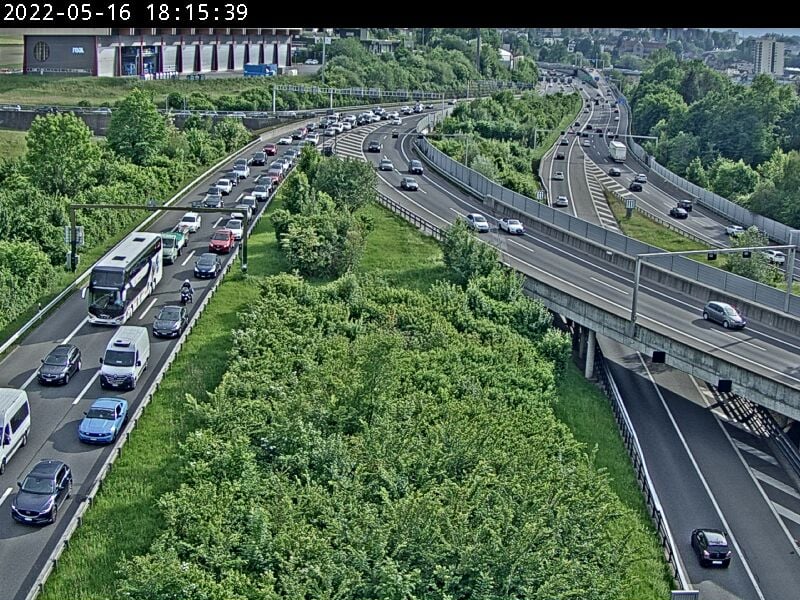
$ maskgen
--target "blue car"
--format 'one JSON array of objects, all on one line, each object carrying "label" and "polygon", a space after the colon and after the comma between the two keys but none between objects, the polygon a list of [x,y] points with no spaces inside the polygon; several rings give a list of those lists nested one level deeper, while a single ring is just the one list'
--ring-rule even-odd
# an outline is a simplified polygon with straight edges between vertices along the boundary
[{"label": "blue car", "polygon": [[128,404],[126,400],[121,398],[112,397],[97,399],[85,414],[85,418],[80,422],[78,434],[80,441],[88,443],[110,443],[114,442],[127,421],[128,415]]}]

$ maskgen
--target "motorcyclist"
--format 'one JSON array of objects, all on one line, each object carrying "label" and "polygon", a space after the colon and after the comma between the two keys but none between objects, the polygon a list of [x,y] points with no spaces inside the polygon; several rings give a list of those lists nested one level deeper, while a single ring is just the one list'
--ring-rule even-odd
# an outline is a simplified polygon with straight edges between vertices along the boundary
[{"label": "motorcyclist", "polygon": [[188,295],[188,301],[191,302],[193,298],[194,290],[192,285],[189,279],[186,279],[183,283],[180,290],[183,296],[184,293]]}]

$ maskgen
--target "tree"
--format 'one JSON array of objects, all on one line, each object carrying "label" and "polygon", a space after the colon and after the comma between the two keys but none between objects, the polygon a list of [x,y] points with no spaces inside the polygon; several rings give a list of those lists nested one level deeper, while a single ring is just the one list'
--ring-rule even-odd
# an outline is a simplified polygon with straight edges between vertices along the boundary
[{"label": "tree", "polygon": [[679,134],[663,141],[658,145],[656,155],[658,161],[669,169],[677,173],[684,173],[690,164],[699,155],[700,141],[697,137],[689,133],[681,131]]},{"label": "tree", "polygon": [[[771,264],[767,256],[761,252],[752,252],[750,257],[746,258],[741,254],[732,253],[727,255],[727,261],[725,265],[725,269],[737,275],[770,285],[774,285],[781,280],[782,276],[776,266]],[[752,247],[762,247],[770,245],[768,235],[758,231],[755,227],[751,227],[742,234],[732,240],[732,246],[737,248]]]},{"label": "tree", "polygon": [[334,156],[324,161],[320,164],[314,177],[314,187],[318,190],[326,193],[332,198],[338,208],[353,212],[359,208],[375,200],[377,179],[373,166],[369,163],[350,159],[344,159]]},{"label": "tree", "polygon": [[712,190],[716,193],[734,202],[740,202],[754,190],[759,179],[758,173],[740,159],[736,162],[725,158],[720,158],[709,168],[709,178]]},{"label": "tree", "polygon": [[158,113],[150,94],[141,88],[136,88],[123,100],[113,112],[107,135],[108,144],[119,154],[139,165],[148,165],[162,152],[167,142],[168,134],[164,116]]},{"label": "tree", "polygon": [[709,180],[707,174],[700,158],[695,156],[689,163],[686,169],[686,178],[693,183],[703,188],[709,188]]},{"label": "tree", "polygon": [[322,156],[316,148],[310,145],[305,145],[301,151],[300,157],[298,161],[298,170],[303,172],[308,177],[309,182],[313,184],[316,173],[317,170],[322,161]]},{"label": "tree", "polygon": [[230,153],[244,145],[249,141],[251,134],[237,118],[227,117],[216,122],[212,128],[211,133],[213,137],[222,141],[226,152]]},{"label": "tree", "polygon": [[482,243],[468,228],[464,220],[458,219],[453,225],[446,229],[441,243],[445,265],[454,273],[461,283],[465,284],[474,277],[488,275],[499,267],[497,250],[487,244]]},{"label": "tree", "polygon": [[100,154],[97,144],[92,140],[92,132],[84,122],[72,113],[59,114],[35,117],[26,138],[27,150],[24,161],[25,166],[24,171],[36,187],[49,194],[73,195],[94,182]]}]

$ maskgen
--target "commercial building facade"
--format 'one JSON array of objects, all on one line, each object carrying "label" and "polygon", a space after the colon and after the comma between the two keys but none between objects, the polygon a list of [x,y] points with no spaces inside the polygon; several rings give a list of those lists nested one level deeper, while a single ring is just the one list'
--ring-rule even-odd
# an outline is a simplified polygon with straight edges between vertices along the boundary
[{"label": "commercial building facade", "polygon": [[122,76],[159,77],[182,74],[242,71],[246,63],[276,64],[282,67],[291,67],[291,50],[292,36],[299,34],[301,28],[243,29],[149,29],[108,29],[84,30],[79,33],[33,33],[24,35],[24,50],[23,69],[24,73],[68,74],[109,77]]}]

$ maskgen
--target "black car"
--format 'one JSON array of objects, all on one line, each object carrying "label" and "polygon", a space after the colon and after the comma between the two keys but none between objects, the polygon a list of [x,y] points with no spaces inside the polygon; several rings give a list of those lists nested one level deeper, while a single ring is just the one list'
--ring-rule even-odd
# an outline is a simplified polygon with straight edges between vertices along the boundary
[{"label": "black car", "polygon": [[265,165],[266,161],[266,155],[262,150],[253,154],[252,161],[253,166],[261,166]]},{"label": "black car", "polygon": [[684,219],[688,218],[688,213],[685,209],[678,207],[672,207],[669,212],[669,215],[674,218],[680,219]]},{"label": "black car", "polygon": [[185,307],[172,305],[163,306],[153,322],[153,334],[157,337],[179,337],[188,322],[188,313]]},{"label": "black car", "polygon": [[562,152],[558,152],[555,157],[557,161],[558,160],[562,160],[565,159],[565,154]]},{"label": "black car", "polygon": [[369,152],[380,152],[382,149],[382,145],[379,141],[375,140],[371,140],[368,145],[367,150]]},{"label": "black car", "polygon": [[208,195],[203,202],[203,207],[208,208],[224,208],[224,202],[221,196]]},{"label": "black car", "polygon": [[613,177],[617,177],[621,176],[621,171],[620,169],[615,167],[611,167],[608,172],[608,175]]},{"label": "black car", "polygon": [[222,263],[216,254],[212,253],[202,253],[195,263],[194,272],[195,277],[202,278],[215,278],[220,272],[222,268]]},{"label": "black car", "polygon": [[71,495],[71,491],[73,479],[70,467],[60,460],[45,459],[38,462],[23,480],[17,483],[20,489],[12,501],[11,508],[12,517],[18,522],[28,524],[46,524],[55,522],[58,510]]},{"label": "black car", "polygon": [[718,529],[704,529],[693,529],[691,536],[691,544],[697,556],[701,566],[705,567],[712,566],[719,566],[723,568],[728,568],[730,564],[732,554],[727,539],[726,533]]},{"label": "black car", "polygon": [[417,181],[412,177],[402,177],[400,185],[401,189],[409,191],[417,191],[419,188]]},{"label": "black car", "polygon": [[643,188],[641,184],[636,182],[632,182],[629,187],[629,190],[632,191],[641,192]]},{"label": "black car", "polygon": [[410,174],[422,175],[424,171],[421,161],[414,159],[409,162],[408,170]]},{"label": "black car", "polygon": [[81,352],[76,346],[69,344],[63,344],[55,347],[46,357],[42,359],[42,365],[39,369],[37,376],[38,381],[42,384],[67,384],[72,376],[73,376],[81,369]]},{"label": "black car", "polygon": [[687,212],[691,212],[693,209],[693,201],[689,199],[681,199],[677,201],[677,206],[687,211]]}]

